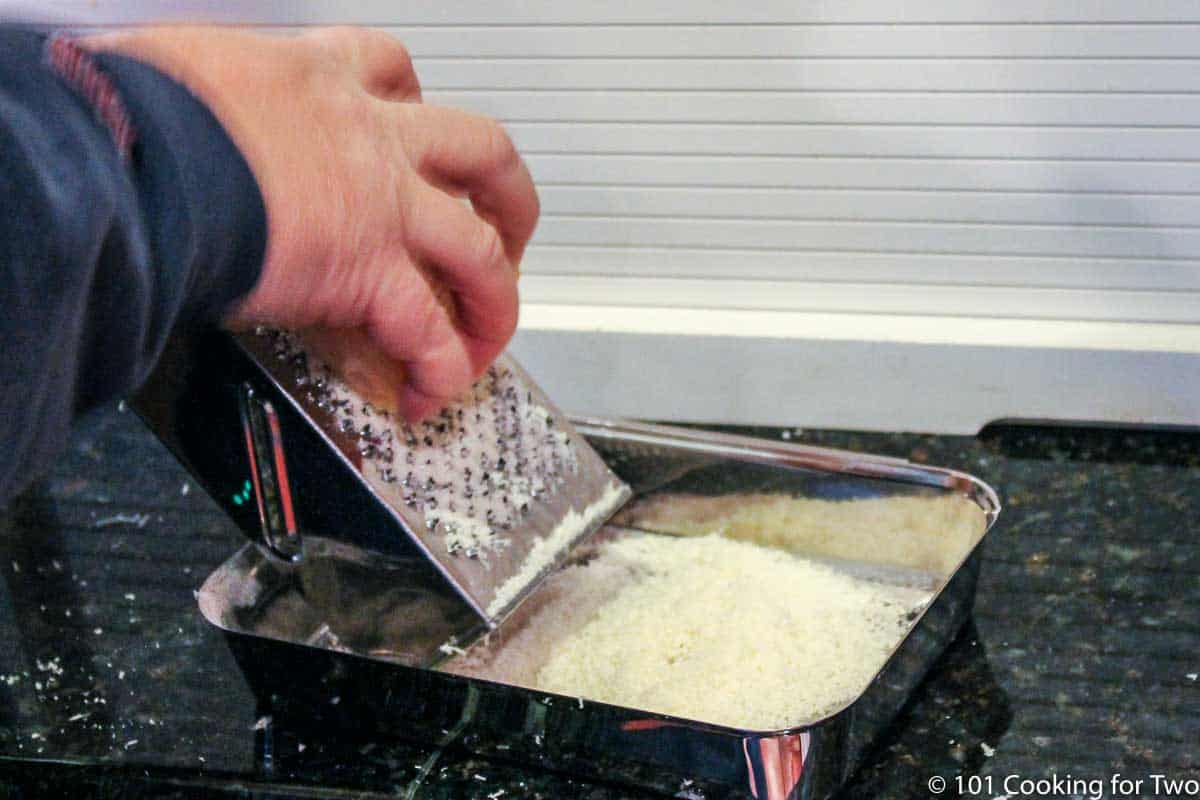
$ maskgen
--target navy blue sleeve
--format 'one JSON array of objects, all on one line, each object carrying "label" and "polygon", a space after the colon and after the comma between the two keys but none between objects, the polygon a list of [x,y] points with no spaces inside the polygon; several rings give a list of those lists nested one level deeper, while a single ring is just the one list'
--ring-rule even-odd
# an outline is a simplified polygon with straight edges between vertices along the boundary
[{"label": "navy blue sleeve", "polygon": [[[0,446],[0,507],[43,470],[64,447],[73,417],[92,406],[132,390],[148,375],[173,327],[185,319],[213,320],[257,282],[266,245],[266,217],[261,194],[247,164],[209,110],[181,86],[146,65],[115,55],[84,56],[88,72],[65,76],[61,63],[53,63],[45,36],[0,25]],[[97,85],[106,104],[97,106]]]}]

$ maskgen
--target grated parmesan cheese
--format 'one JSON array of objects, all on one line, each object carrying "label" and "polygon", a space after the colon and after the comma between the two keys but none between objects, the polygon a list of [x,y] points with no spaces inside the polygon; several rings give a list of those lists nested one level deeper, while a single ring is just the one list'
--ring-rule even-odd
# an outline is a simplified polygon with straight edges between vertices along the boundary
[{"label": "grated parmesan cheese", "polygon": [[984,520],[976,504],[959,495],[923,496],[895,496],[842,501],[797,497],[779,493],[750,493],[709,496],[670,493],[638,501],[623,511],[613,522],[665,533],[688,536],[719,533],[728,538],[753,542],[804,555],[854,559],[868,552],[873,562],[951,574],[963,557],[985,532]]},{"label": "grated parmesan cheese", "polygon": [[624,486],[613,481],[607,485],[602,495],[581,512],[571,509],[547,536],[537,538],[518,571],[497,588],[495,596],[486,609],[487,615],[494,617],[510,605],[524,589],[528,588],[568,547],[578,539],[592,521],[600,517],[607,517],[624,496]]},{"label": "grated parmesan cheese", "polygon": [[600,545],[592,561],[560,570],[530,600],[529,615],[491,646],[480,646],[444,666],[448,671],[692,719],[752,729],[776,729],[810,722],[836,710],[861,692],[908,629],[912,613],[930,600],[931,591],[866,580],[778,549],[712,535],[683,538],[645,535],[624,537]]}]

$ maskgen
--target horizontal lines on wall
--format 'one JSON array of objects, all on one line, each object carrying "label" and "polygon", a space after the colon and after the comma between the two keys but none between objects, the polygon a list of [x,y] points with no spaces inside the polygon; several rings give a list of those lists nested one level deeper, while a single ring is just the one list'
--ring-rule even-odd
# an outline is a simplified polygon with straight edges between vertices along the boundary
[{"label": "horizontal lines on wall", "polygon": [[1192,194],[1200,193],[1200,163],[1098,160],[1024,159],[944,159],[849,157],[798,158],[737,154],[722,156],[699,156],[574,153],[549,154],[525,152],[526,158],[541,185],[559,184],[604,187],[662,186],[803,189],[832,189],[1059,193]]},{"label": "horizontal lines on wall", "polygon": [[544,182],[539,193],[545,207],[558,214],[601,217],[630,216],[649,218],[696,218],[730,220],[807,220],[837,222],[942,222],[962,224],[1019,224],[1069,226],[1122,226],[1190,228],[1200,226],[1200,194],[1159,194],[1141,195],[1026,192],[898,191],[886,190],[758,188],[711,187],[699,193],[693,187],[600,185]]},{"label": "horizontal lines on wall", "polygon": [[1166,292],[997,286],[917,285],[905,283],[835,282],[805,281],[800,292],[795,281],[744,280],[739,278],[699,279],[632,277],[560,276],[534,274],[523,279],[523,292],[533,302],[580,306],[687,308],[951,317],[1173,323],[1195,323],[1198,292]]},{"label": "horizontal lines on wall", "polygon": [[1056,23],[1107,23],[1138,24],[1200,22],[1200,11],[1193,0],[1090,0],[1086,2],[1019,0],[997,3],[992,0],[925,0],[920,3],[896,4],[872,0],[812,0],[790,3],[774,1],[735,5],[724,0],[700,0],[648,3],[637,0],[582,0],[568,4],[557,0],[499,0],[489,3],[467,0],[398,4],[391,0],[361,0],[353,4],[332,2],[278,3],[230,3],[226,0],[180,0],[169,5],[153,0],[55,0],[37,5],[41,11],[81,23],[131,24],[162,19],[204,20],[263,25],[325,24],[535,27],[566,25],[677,25],[744,26],[748,24],[802,23],[811,25],[852,24],[889,25],[990,23],[1012,25]]},{"label": "horizontal lines on wall", "polygon": [[819,59],[798,57],[785,59],[709,58],[652,59],[539,58],[503,59],[473,57],[465,59],[424,59],[421,73],[430,87],[499,90],[524,89],[561,89],[667,91],[708,89],[748,91],[895,92],[1156,92],[1196,92],[1200,61],[1185,59]]},{"label": "horizontal lines on wall", "polygon": [[1037,93],[931,92],[708,91],[704,90],[669,91],[628,89],[610,90],[506,90],[436,89],[427,91],[430,101],[467,107],[522,123],[578,122],[591,123],[663,122],[704,124],[743,124],[750,118],[757,124],[856,125],[1018,126],[1156,128],[1193,125],[1200,122],[1200,93],[1100,93],[1041,92]]},{"label": "horizontal lines on wall", "polygon": [[909,4],[867,2],[653,3],[447,0],[433,5],[384,2],[233,5],[205,0],[173,4],[54,3],[59,12],[92,26],[142,22],[167,14],[251,23],[294,33],[313,23],[380,25],[401,39],[413,54],[429,101],[469,108],[504,119],[541,187],[544,216],[524,266],[526,302],[758,308],[893,314],[967,314],[1120,321],[1200,322],[1200,4],[1187,0],[1095,0],[1088,2],[940,0]]},{"label": "horizontal lines on wall", "polygon": [[[499,30],[493,25],[390,26],[386,29],[400,37],[415,56],[430,59],[492,58],[643,59],[747,58],[752,59],[859,59],[1030,58],[1035,59],[1196,58],[1200,23],[1151,24],[1092,23],[1082,24],[815,24],[781,18],[770,23],[643,25],[602,24],[519,26]],[[890,15],[901,10],[879,3]]]},{"label": "horizontal lines on wall", "polygon": [[1196,21],[1002,24],[962,21],[952,24],[798,24],[781,16],[778,24],[709,25],[406,26],[391,29],[413,52],[430,101],[471,108],[503,119],[540,183],[544,217],[524,269],[526,302],[1145,322],[1200,323],[1200,37]]}]

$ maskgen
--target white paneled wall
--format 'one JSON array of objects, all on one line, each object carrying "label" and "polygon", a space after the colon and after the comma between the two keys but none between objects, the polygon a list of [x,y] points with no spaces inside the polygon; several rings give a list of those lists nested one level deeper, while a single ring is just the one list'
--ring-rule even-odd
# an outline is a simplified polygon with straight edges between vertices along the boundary
[{"label": "white paneled wall", "polygon": [[440,2],[164,3],[87,1],[43,4],[38,14],[88,26],[198,17],[292,31],[316,22],[371,24],[393,31],[412,51],[429,101],[472,108],[503,119],[531,165],[543,199],[544,217],[523,269],[524,326],[515,347],[564,405],[595,412],[698,420],[966,431],[1003,416],[1200,424],[1200,3],[1175,0],[848,2]]}]

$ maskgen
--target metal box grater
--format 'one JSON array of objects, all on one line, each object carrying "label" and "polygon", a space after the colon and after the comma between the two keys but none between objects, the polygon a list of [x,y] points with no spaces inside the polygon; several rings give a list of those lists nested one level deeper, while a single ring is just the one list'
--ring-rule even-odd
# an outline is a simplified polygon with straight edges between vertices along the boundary
[{"label": "metal box grater", "polygon": [[479,383],[474,397],[417,426],[406,426],[359,399],[321,365],[309,362],[289,335],[277,332],[229,333],[209,330],[185,332],[173,338],[157,369],[133,402],[145,421],[252,540],[259,541],[282,563],[302,559],[306,540],[344,543],[369,554],[439,613],[422,615],[424,631],[410,638],[406,659],[419,665],[435,660],[442,645],[468,642],[483,631],[497,626],[571,549],[617,511],[631,493],[512,359],[502,356]]}]

